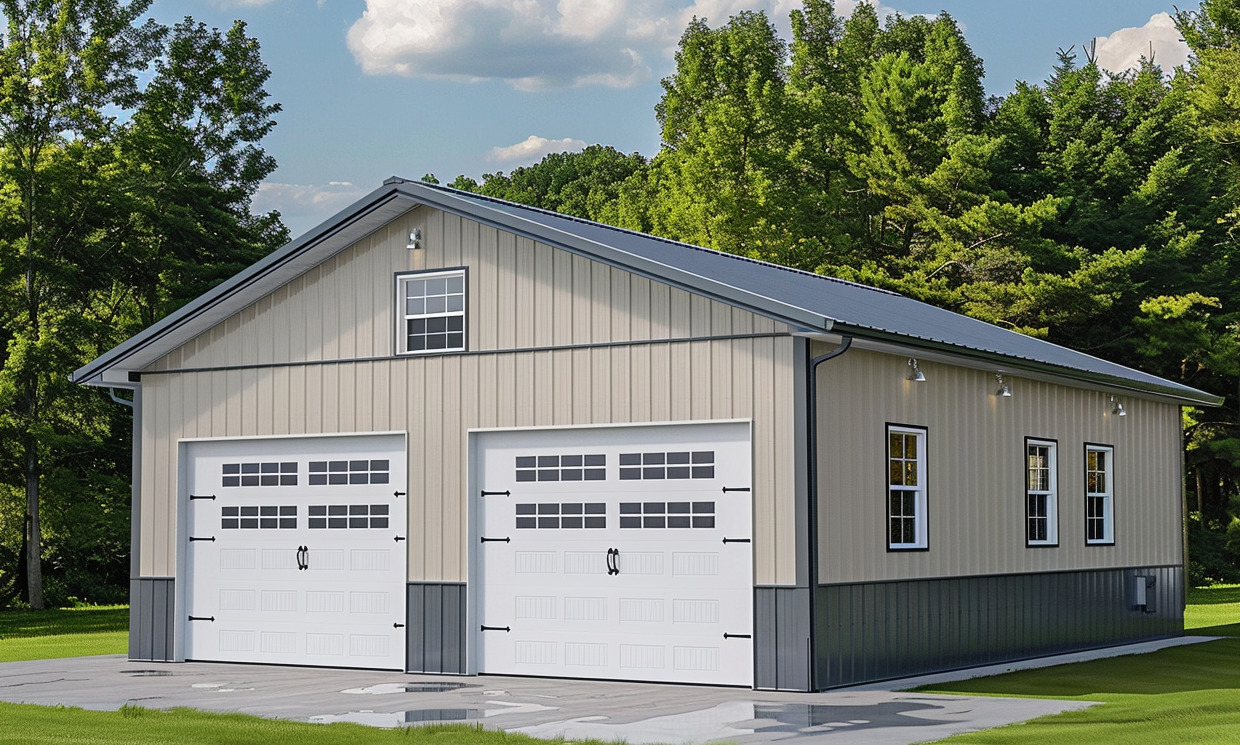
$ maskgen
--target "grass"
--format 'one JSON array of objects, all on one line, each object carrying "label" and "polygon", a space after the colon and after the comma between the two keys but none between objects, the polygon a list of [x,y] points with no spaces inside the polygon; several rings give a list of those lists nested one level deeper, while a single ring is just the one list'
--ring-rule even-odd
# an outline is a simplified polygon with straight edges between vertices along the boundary
[{"label": "grass", "polygon": [[953,737],[938,742],[948,745],[1046,745],[1070,742],[1092,745],[1155,743],[1159,745],[1233,743],[1240,741],[1240,585],[1191,590],[1184,624],[1190,634],[1228,637],[1217,641],[1166,649],[1154,653],[1099,660],[924,687],[920,691],[960,694],[1060,698],[1103,702],[1103,706],[1046,717],[1021,724]]},{"label": "grass", "polygon": [[0,611],[0,662],[125,653],[127,649],[128,606],[92,606],[78,608],[37,611]]},{"label": "grass", "polygon": [[[266,719],[243,715],[211,714],[188,709],[155,710],[128,706],[116,712],[106,712],[0,703],[0,745],[164,745],[171,742],[180,745],[365,745],[545,745],[548,741],[466,725],[437,725],[384,729],[346,723],[325,725]],[[588,741],[593,745],[604,745],[598,741]]]}]

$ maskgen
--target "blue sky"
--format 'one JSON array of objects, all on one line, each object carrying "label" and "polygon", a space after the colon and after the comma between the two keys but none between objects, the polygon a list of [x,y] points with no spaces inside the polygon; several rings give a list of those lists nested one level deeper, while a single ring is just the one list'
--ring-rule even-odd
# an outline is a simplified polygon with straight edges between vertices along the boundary
[{"label": "blue sky", "polygon": [[[188,15],[219,28],[241,18],[259,40],[272,75],[267,89],[284,108],[264,145],[280,164],[254,200],[256,209],[279,209],[296,236],[395,174],[415,179],[430,171],[446,182],[461,173],[476,177],[537,161],[545,153],[600,143],[653,156],[660,144],[653,109],[661,94],[659,80],[671,72],[675,42],[694,13],[717,25],[742,8],[764,8],[788,38],[787,12],[800,4],[793,0],[156,0],[151,14],[168,24]],[[1043,0],[1037,3],[1002,0],[886,0],[879,12],[951,13],[986,66],[988,92],[1006,95],[1018,80],[1042,82],[1050,71],[1056,49],[1082,45],[1098,36],[1101,63],[1121,70],[1154,42],[1157,60],[1168,67],[1184,60],[1177,33],[1154,15],[1173,11],[1163,0]],[[836,0],[840,13],[852,12],[853,0]]]}]

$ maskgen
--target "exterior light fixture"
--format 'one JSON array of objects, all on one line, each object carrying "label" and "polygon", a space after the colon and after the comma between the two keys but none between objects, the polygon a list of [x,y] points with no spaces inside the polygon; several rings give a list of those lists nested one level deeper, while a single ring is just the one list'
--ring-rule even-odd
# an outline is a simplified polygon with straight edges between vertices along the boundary
[{"label": "exterior light fixture", "polygon": [[1126,411],[1121,402],[1115,398],[1112,394],[1110,397],[1110,402],[1112,405],[1112,414],[1122,417],[1126,417]]},{"label": "exterior light fixture", "polygon": [[921,383],[926,381],[926,377],[919,368],[917,360],[914,358],[910,358],[907,363],[910,368],[910,372],[907,377],[908,380]]},{"label": "exterior light fixture", "polygon": [[995,396],[1007,398],[1013,396],[1010,387],[1005,383],[1001,373],[996,373],[995,377],[997,384],[997,388],[995,392]]},{"label": "exterior light fixture", "polygon": [[421,238],[421,233],[420,228],[414,228],[409,231],[407,249],[413,250],[421,248],[420,240]]}]

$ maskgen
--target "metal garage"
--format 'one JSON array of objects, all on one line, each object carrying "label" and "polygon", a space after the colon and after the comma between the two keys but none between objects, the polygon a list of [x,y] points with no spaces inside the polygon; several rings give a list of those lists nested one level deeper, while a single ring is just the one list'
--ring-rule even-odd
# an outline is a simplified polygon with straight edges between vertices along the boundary
[{"label": "metal garage", "polygon": [[479,433],[476,444],[477,606],[479,672],[743,685],[753,685],[751,444],[749,423],[731,422],[668,426],[551,429]]},{"label": "metal garage", "polygon": [[402,435],[222,440],[186,443],[184,453],[187,491],[184,551],[187,568],[185,654],[186,659],[403,669],[405,648],[406,506],[405,443]]}]

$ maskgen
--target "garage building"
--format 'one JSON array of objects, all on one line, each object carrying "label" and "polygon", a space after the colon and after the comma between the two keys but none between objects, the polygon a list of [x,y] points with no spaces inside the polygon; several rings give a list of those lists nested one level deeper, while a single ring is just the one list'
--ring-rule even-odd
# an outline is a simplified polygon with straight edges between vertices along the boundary
[{"label": "garage building", "polygon": [[392,179],[344,211],[81,369],[74,381],[134,392],[134,451],[130,658],[153,661],[213,660],[468,674],[490,673],[678,682],[809,690],[1182,634],[1184,563],[1180,407],[1218,405],[1210,394],[883,291],[423,183]]}]

